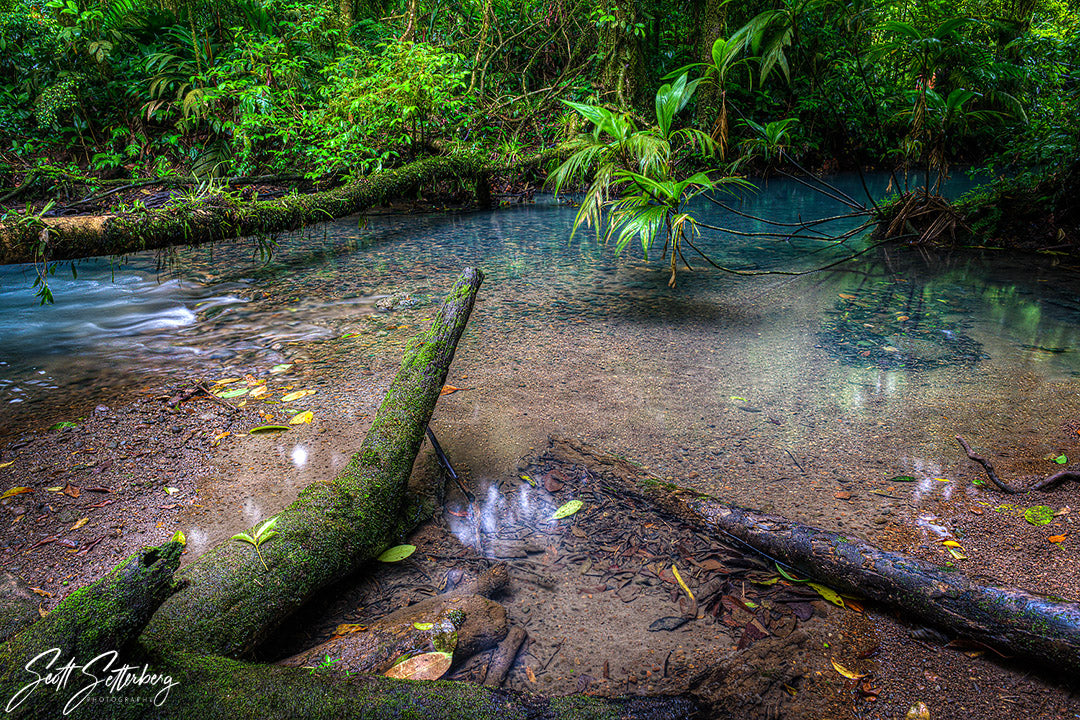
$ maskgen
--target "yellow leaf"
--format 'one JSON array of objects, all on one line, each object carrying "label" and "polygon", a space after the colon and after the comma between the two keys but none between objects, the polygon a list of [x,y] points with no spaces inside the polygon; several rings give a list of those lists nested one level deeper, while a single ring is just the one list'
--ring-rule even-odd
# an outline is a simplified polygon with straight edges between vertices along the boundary
[{"label": "yellow leaf", "polygon": [[841,607],[845,606],[843,599],[832,589],[818,583],[808,582],[807,585],[815,590],[823,598],[831,603]]},{"label": "yellow leaf", "polygon": [[1060,535],[1054,535],[1048,537],[1048,541],[1052,543],[1059,543],[1063,542],[1066,538],[1065,533]]},{"label": "yellow leaf", "polygon": [[53,492],[61,492],[64,488],[61,486],[53,486],[55,487],[50,487],[45,489],[46,491]]},{"label": "yellow leaf", "polygon": [[451,385],[444,385],[440,392],[440,396],[445,395],[451,394],[462,389]]},{"label": "yellow leaf", "polygon": [[88,521],[89,517],[84,517],[75,522],[71,528],[72,531],[77,530],[84,526]]},{"label": "yellow leaf", "polygon": [[335,635],[343,635],[356,633],[366,631],[368,626],[357,624],[339,624],[335,630]]},{"label": "yellow leaf", "polygon": [[264,385],[260,385],[252,389],[250,393],[250,397],[255,398],[260,397],[268,392],[268,388]]},{"label": "yellow leaf", "polygon": [[289,421],[289,425],[295,425],[312,422],[314,416],[312,411],[304,411],[293,416]]},{"label": "yellow leaf", "polygon": [[284,402],[291,402],[315,393],[315,390],[305,389],[307,390],[298,390],[285,395],[280,399]]},{"label": "yellow leaf", "polygon": [[36,594],[45,597],[55,597],[52,593],[48,592],[36,587],[29,588]]},{"label": "yellow leaf", "polygon": [[242,378],[226,378],[228,379],[223,379],[215,381],[214,385],[225,385],[234,383],[239,381]]},{"label": "yellow leaf", "polygon": [[526,675],[530,683],[536,684],[537,680],[535,674],[531,667],[526,666],[525,671],[526,671]]},{"label": "yellow leaf", "polygon": [[9,462],[0,463],[0,469],[8,467],[14,464],[15,461],[7,461]]},{"label": "yellow leaf", "polygon": [[844,667],[834,660],[831,660],[832,665],[836,671],[845,677],[854,680],[860,679],[866,677],[868,673],[857,673]]},{"label": "yellow leaf", "polygon": [[10,497],[15,496],[20,494],[32,492],[32,489],[28,487],[13,487],[5,492],[0,496],[0,500]]},{"label": "yellow leaf", "polygon": [[951,540],[946,540],[941,543],[947,547],[951,547],[960,548],[961,544],[959,542],[949,539]]},{"label": "yellow leaf", "polygon": [[689,597],[691,601],[696,601],[693,594],[681,577],[678,571],[677,566],[673,563],[671,568],[674,576],[680,586],[686,593]]}]

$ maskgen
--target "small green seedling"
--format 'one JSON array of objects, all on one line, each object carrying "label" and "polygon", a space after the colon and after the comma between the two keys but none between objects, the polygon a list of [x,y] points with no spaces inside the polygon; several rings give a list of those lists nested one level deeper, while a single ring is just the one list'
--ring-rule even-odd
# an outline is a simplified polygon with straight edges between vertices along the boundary
[{"label": "small green seedling", "polygon": [[258,556],[268,573],[268,568],[261,554],[260,545],[264,542],[277,535],[277,532],[272,530],[276,523],[279,517],[275,516],[267,520],[260,526],[255,529],[254,537],[245,533],[239,533],[230,538],[251,544],[255,547]]}]

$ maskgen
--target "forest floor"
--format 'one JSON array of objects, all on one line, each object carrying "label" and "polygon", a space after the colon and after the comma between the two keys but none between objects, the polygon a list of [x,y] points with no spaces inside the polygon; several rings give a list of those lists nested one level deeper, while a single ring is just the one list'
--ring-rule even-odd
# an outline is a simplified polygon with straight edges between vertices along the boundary
[{"label": "forest floor", "polygon": [[[281,656],[326,639],[337,622],[363,622],[443,589],[494,561],[510,563],[512,584],[502,600],[512,621],[525,626],[530,637],[506,683],[511,687],[550,694],[692,692],[707,704],[709,717],[839,719],[957,718],[1080,718],[1080,702],[1063,683],[981,648],[971,648],[876,606],[836,608],[803,586],[779,578],[768,564],[705,537],[625,498],[611,497],[595,481],[601,471],[539,448],[522,459],[515,472],[479,483],[459,466],[478,501],[471,503],[451,485],[441,512],[413,535],[419,551],[407,562],[367,570],[327,591],[295,622],[284,628],[268,657]],[[337,445],[344,433],[358,445],[395,368],[388,363],[348,382],[322,383],[299,367],[229,385],[268,388],[267,398],[310,387],[305,406],[321,418],[335,405],[352,404],[351,421],[331,429],[317,423],[299,425],[281,434],[248,435],[248,430],[289,416],[276,404],[239,399],[216,401],[201,393],[168,407],[185,386],[148,384],[54,428],[6,428],[0,435],[0,486],[30,489],[0,500],[0,568],[22,577],[36,590],[46,611],[72,590],[101,577],[123,557],[145,546],[164,542],[180,527],[188,534],[187,557],[279,511],[310,479],[329,476],[345,461],[347,449]],[[966,496],[938,507],[938,515],[972,551],[964,567],[967,573],[1070,598],[1080,598],[1075,513],[1065,504],[1048,526],[1017,522],[1022,505],[1062,505],[1073,492],[1069,489],[1006,498],[987,491],[974,502]],[[881,546],[942,563],[941,548],[927,543],[914,518],[897,512],[868,535]],[[587,500],[582,512],[561,522],[550,522],[550,512],[572,496]],[[425,446],[413,478],[430,483],[440,475],[433,454]],[[697,615],[688,621],[689,601],[672,574],[673,564],[700,601]],[[287,483],[280,468],[290,463],[305,472]],[[462,678],[478,671],[476,662],[456,671]],[[923,702],[929,715],[906,715]],[[1065,536],[1072,542],[1047,542],[1050,536]],[[1078,418],[1063,431],[1080,430]]]}]

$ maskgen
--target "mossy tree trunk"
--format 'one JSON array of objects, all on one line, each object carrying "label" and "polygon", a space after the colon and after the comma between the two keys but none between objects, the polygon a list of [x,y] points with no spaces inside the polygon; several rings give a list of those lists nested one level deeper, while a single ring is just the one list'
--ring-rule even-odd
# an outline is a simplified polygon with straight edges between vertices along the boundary
[{"label": "mossy tree trunk", "polygon": [[223,195],[171,207],[122,214],[44,218],[0,225],[0,264],[43,262],[106,255],[117,256],[178,245],[193,245],[248,236],[268,235],[297,229],[310,224],[359,213],[394,198],[412,196],[421,189],[450,179],[476,188],[479,205],[491,204],[489,178],[500,173],[525,170],[561,156],[565,150],[554,148],[511,163],[490,162],[482,155],[460,153],[427,157],[395,169],[387,170],[334,190],[303,195],[289,195],[270,200],[242,202]]},{"label": "mossy tree trunk", "polygon": [[483,277],[480,271],[469,268],[464,271],[437,312],[429,329],[414,338],[360,448],[337,478],[312,484],[277,517],[276,536],[260,545],[261,561],[251,544],[226,540],[203,554],[178,574],[185,587],[162,606],[145,631],[143,641],[153,647],[240,656],[253,648],[315,592],[373,559],[402,535],[402,511],[411,470]]}]

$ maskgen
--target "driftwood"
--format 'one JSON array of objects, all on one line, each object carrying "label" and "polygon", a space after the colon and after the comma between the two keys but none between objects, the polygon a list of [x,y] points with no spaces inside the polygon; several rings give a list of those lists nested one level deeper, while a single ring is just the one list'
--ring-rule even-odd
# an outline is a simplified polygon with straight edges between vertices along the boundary
[{"label": "driftwood", "polygon": [[982,466],[989,480],[1001,491],[1010,494],[1016,494],[1022,492],[1047,490],[1068,481],[1080,481],[1080,470],[1068,468],[1049,475],[1042,479],[1037,481],[1028,488],[1018,488],[1004,481],[998,476],[989,460],[976,454],[970,446],[962,436],[957,435],[955,438],[964,450],[968,458]]},{"label": "driftwood", "polygon": [[1024,590],[977,583],[960,572],[951,571],[898,553],[883,550],[854,536],[822,530],[783,518],[738,507],[646,475],[640,468],[566,439],[554,439],[551,452],[594,469],[599,468],[614,490],[641,496],[662,510],[715,535],[722,542],[734,541],[800,574],[846,594],[871,599],[946,630],[997,649],[1006,655],[1031,660],[1053,671],[1080,672],[1080,604],[1047,598]]}]

